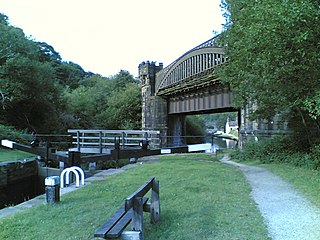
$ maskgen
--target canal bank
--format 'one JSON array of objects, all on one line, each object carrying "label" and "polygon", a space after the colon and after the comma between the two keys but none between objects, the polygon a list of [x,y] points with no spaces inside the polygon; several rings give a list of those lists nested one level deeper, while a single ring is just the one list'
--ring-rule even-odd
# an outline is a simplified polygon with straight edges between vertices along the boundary
[{"label": "canal bank", "polygon": [[[8,217],[20,212],[22,212],[34,206],[42,204],[46,204],[46,194],[42,194],[32,199],[19,204],[14,206],[10,206],[2,209],[0,211],[0,219]],[[99,181],[103,180],[108,176],[124,172],[126,170],[137,166],[141,163],[137,163],[135,164],[131,164],[123,166],[122,168],[116,169],[101,170],[97,170],[95,174],[85,179],[85,185],[87,185],[94,181]],[[60,196],[64,196],[63,195],[81,188],[75,186],[77,185],[73,184],[72,184],[67,187],[60,189]],[[46,168],[42,170],[46,171]],[[53,169],[49,169],[48,171],[52,170]]]},{"label": "canal bank", "polygon": [[39,169],[38,162],[34,159],[25,159],[19,161],[1,162],[0,165],[0,209],[10,205],[14,205],[32,198],[42,193],[44,193],[39,184],[41,180],[38,175]]},{"label": "canal bank", "polygon": [[9,206],[13,206],[29,200],[44,193],[45,192],[44,179],[49,176],[60,176],[62,170],[55,168],[43,167],[42,165],[43,163],[39,161],[35,158],[23,159],[25,160],[2,162],[0,164],[0,209],[2,209]]}]

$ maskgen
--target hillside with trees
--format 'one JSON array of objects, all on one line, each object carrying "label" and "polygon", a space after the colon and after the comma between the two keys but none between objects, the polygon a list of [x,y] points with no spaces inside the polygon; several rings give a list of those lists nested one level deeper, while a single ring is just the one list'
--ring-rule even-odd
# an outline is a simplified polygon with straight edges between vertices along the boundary
[{"label": "hillside with trees", "polygon": [[63,61],[59,53],[55,51],[53,47],[44,42],[38,42],[26,36],[22,29],[10,25],[8,17],[0,13],[0,118],[1,132],[0,138],[4,137],[4,132],[16,129],[26,133],[36,132],[41,133],[61,133],[71,127],[88,128],[104,128],[115,129],[140,127],[141,110],[139,82],[127,71],[122,71],[111,77],[104,77],[100,75],[85,71],[76,63]]}]

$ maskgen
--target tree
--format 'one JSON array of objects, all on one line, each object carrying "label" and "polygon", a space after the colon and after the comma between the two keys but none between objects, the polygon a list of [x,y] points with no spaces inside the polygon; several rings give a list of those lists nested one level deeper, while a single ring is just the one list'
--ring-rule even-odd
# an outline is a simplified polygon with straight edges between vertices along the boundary
[{"label": "tree", "polygon": [[65,102],[68,102],[68,113],[79,119],[79,126],[87,128],[123,129],[132,129],[140,127],[141,115],[141,97],[140,88],[137,81],[126,71],[120,71],[119,73],[109,78],[102,77],[98,75],[94,75],[84,79],[79,87],[73,90],[71,89],[65,93]]},{"label": "tree", "polygon": [[58,78],[60,83],[73,89],[77,88],[79,86],[80,82],[84,80],[85,78],[90,76],[90,74],[84,71],[82,67],[79,65],[72,62],[60,62],[60,64],[56,67],[57,75]]},{"label": "tree", "polygon": [[203,116],[198,115],[195,115],[191,116],[187,116],[186,119],[186,136],[188,136],[186,139],[186,143],[189,144],[193,144],[205,142],[205,138],[206,130],[204,118],[201,117]]},{"label": "tree", "polygon": [[226,29],[221,36],[221,40],[225,47],[229,62],[216,71],[222,80],[229,83],[234,94],[237,106],[242,107],[249,101],[257,103],[257,109],[253,116],[257,118],[271,118],[278,112],[291,110],[298,113],[301,117],[301,122],[305,123],[306,114],[305,101],[314,97],[320,89],[320,72],[318,68],[320,61],[320,47],[319,43],[320,35],[320,20],[319,1],[300,0],[282,1],[262,0],[226,0],[221,3],[225,9],[226,23]]},{"label": "tree", "polygon": [[[10,100],[3,112],[3,117],[6,122],[21,129],[27,128],[33,131],[53,131],[52,127],[57,126],[58,120],[58,113],[57,108],[60,102],[60,91],[55,78],[55,72],[49,63],[40,63],[37,61],[24,57],[16,57],[16,58],[8,60],[2,68],[4,72],[3,76],[0,80],[2,87],[8,96],[10,96]],[[56,122],[54,125],[54,118]]]},{"label": "tree", "polygon": [[50,62],[55,65],[59,65],[62,60],[62,59],[59,53],[55,51],[53,47],[50,45],[44,42],[36,42],[37,46],[38,44],[40,56],[39,60],[42,62]]},{"label": "tree", "polygon": [[9,24],[7,16],[0,14],[0,123],[28,131],[32,131],[49,133],[62,131],[71,126],[90,128],[96,127],[117,128],[135,128],[140,125],[141,112],[140,99],[140,89],[137,82],[129,72],[123,70],[111,78],[107,78],[84,71],[78,64],[70,62],[63,62],[58,52],[50,45],[44,42],[36,42],[27,38],[21,29],[14,27]]},{"label": "tree", "polygon": [[97,114],[96,119],[96,124],[102,128],[113,129],[139,129],[141,125],[141,90],[138,84],[134,83],[128,83],[123,90],[115,91],[108,97],[108,107],[102,111]]},{"label": "tree", "polygon": [[[49,49],[48,45],[42,43],[41,45],[26,38],[22,30],[9,25],[7,16],[0,15],[0,87],[2,108],[0,108],[0,121],[21,129],[28,129],[31,131],[53,131],[59,124],[58,115],[59,117],[60,97],[61,89],[56,80],[56,76],[54,67],[52,63],[52,59],[44,58],[49,52],[44,49]],[[54,52],[53,48],[50,48],[50,54]]]}]

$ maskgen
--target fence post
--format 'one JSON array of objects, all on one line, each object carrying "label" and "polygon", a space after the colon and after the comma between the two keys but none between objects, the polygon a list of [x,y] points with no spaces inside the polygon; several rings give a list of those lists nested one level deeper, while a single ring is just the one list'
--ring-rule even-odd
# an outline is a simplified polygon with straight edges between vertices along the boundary
[{"label": "fence post", "polygon": [[118,168],[119,166],[120,150],[120,136],[117,140],[117,137],[114,137],[114,147],[116,162]]},{"label": "fence post", "polygon": [[99,131],[99,149],[101,155],[102,153],[102,131]]},{"label": "fence post", "polygon": [[[123,132],[122,133],[122,149],[126,148],[125,147],[126,140],[125,139],[125,134],[127,133]],[[120,142],[120,136],[119,138],[119,144]]]},{"label": "fence post", "polygon": [[80,131],[77,131],[77,150],[80,151]]},{"label": "fence post", "polygon": [[81,157],[81,153],[78,151],[69,151],[68,154],[68,166],[78,166],[80,165]]}]

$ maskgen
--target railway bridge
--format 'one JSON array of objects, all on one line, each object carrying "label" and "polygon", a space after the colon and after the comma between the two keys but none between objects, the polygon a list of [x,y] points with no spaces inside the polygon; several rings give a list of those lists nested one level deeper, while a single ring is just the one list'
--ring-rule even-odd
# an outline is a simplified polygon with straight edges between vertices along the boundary
[{"label": "railway bridge", "polygon": [[224,48],[218,45],[217,36],[203,43],[188,51],[166,67],[164,69],[162,63],[158,64],[154,62],[142,62],[139,66],[139,77],[141,81],[142,91],[142,130],[156,130],[161,132],[162,140],[166,136],[173,136],[173,140],[166,141],[172,145],[180,145],[182,141],[180,136],[185,136],[185,116],[190,115],[212,113],[218,113],[236,111],[238,112],[238,123],[240,135],[240,140],[244,140],[251,136],[257,139],[259,137],[279,133],[287,129],[286,125],[280,122],[277,115],[274,119],[268,121],[264,120],[254,121],[249,120],[249,113],[254,109],[254,104],[249,104],[241,109],[237,109],[233,107],[232,90],[228,85],[222,84],[215,72],[215,70],[218,66],[227,62],[227,58],[224,52]]}]

